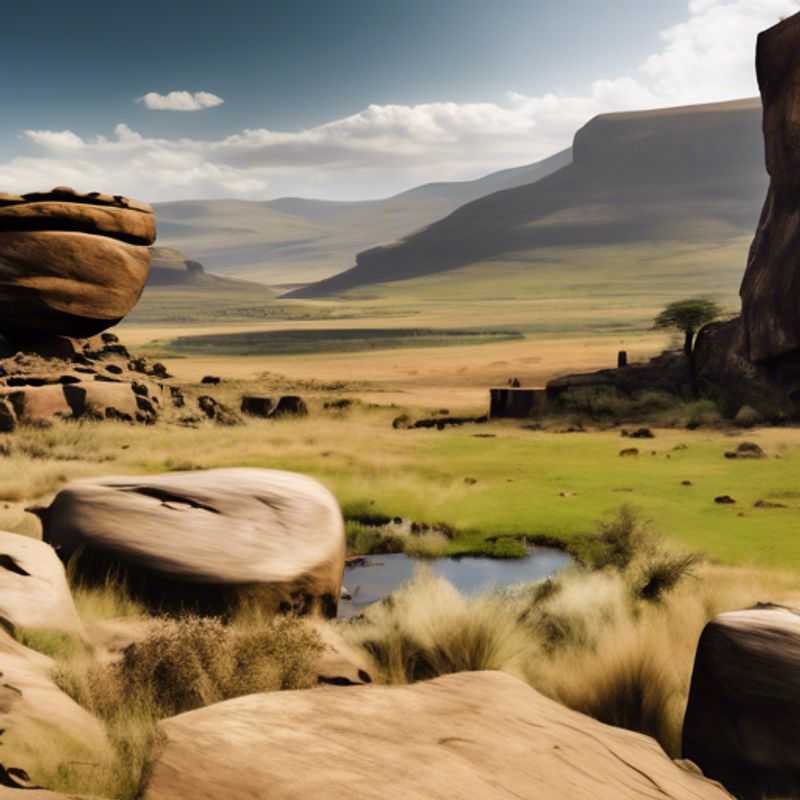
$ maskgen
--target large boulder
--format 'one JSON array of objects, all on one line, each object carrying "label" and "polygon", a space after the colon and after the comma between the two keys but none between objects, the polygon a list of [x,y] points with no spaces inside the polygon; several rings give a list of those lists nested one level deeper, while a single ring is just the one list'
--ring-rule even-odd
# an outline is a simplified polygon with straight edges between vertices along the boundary
[{"label": "large boulder", "polygon": [[793,15],[761,34],[758,40],[756,62],[763,107],[763,128],[765,140],[767,170],[770,176],[770,186],[756,235],[752,245],[741,289],[743,317],[748,357],[755,362],[770,361],[800,351],[800,205],[797,176],[800,165],[800,96],[796,88],[800,78],[800,15]]},{"label": "large boulder", "polygon": [[82,634],[82,628],[66,578],[64,567],[51,546],[33,538],[0,531],[0,618],[15,628],[19,627],[52,629],[78,635]]},{"label": "large boulder", "polygon": [[741,800],[759,800],[763,797],[797,797],[800,792],[800,754],[796,745],[800,739],[800,612],[784,607],[767,605],[720,615],[706,626],[698,644],[683,732],[683,755],[694,762],[708,775],[722,782]]},{"label": "large boulder", "polygon": [[730,796],[717,785],[675,765],[651,738],[601,724],[547,699],[516,678],[501,672],[460,673],[405,687],[359,687],[251,695],[174,717],[159,724],[164,738],[146,785],[142,800],[263,798],[267,786],[270,800],[313,798],[335,800],[399,798],[406,800],[565,800],[639,800],[645,797],[687,800],[730,800]]},{"label": "large boulder", "polygon": [[343,574],[345,547],[343,520],[336,500],[321,484],[302,475],[263,469],[220,469],[153,476],[88,479],[69,483],[42,514],[44,537],[65,561],[80,551],[79,569],[86,578],[104,580],[109,570],[123,570],[133,591],[154,605],[174,604],[221,612],[244,600],[253,600],[286,612],[335,617]]},{"label": "large boulder", "polygon": [[113,197],[96,193],[81,195],[64,186],[47,193],[37,193],[20,196],[0,195],[0,333],[16,342],[56,335],[84,337],[96,334],[124,318],[137,302],[147,279],[150,265],[149,245],[155,240],[155,219],[150,206],[119,196]]}]

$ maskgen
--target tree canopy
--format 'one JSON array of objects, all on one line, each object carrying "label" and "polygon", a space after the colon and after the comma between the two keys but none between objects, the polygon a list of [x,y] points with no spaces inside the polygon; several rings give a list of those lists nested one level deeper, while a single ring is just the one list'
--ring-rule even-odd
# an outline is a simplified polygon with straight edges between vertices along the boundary
[{"label": "tree canopy", "polygon": [[655,328],[674,328],[684,332],[686,337],[684,349],[687,355],[691,355],[693,338],[698,329],[722,315],[722,308],[715,302],[707,298],[691,298],[668,304],[655,319]]}]

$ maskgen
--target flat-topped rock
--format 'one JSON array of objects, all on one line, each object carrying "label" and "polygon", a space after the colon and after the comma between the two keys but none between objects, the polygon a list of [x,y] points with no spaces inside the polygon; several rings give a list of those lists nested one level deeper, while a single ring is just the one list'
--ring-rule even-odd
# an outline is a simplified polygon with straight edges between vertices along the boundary
[{"label": "flat-topped rock", "polygon": [[0,196],[0,331],[7,338],[21,342],[46,336],[90,337],[124,318],[137,302],[149,274],[150,262],[149,246],[156,238],[155,218],[149,206],[126,198],[97,194],[79,194],[66,187],[59,187],[50,192]]},{"label": "flat-topped rock", "polygon": [[330,617],[336,614],[344,566],[345,538],[342,516],[335,498],[319,483],[302,475],[264,469],[222,469],[151,476],[75,480],[58,494],[49,509],[42,513],[45,541],[53,545],[65,561],[81,550],[78,569],[85,578],[103,580],[110,567],[126,573],[131,589],[153,605],[177,603],[222,611],[255,595],[265,606],[281,611]]},{"label": "flat-topped rock", "polygon": [[272,693],[247,696],[174,717],[159,724],[164,739],[143,794],[143,800],[240,800],[267,796],[272,800],[382,800],[395,797],[410,800],[639,800],[643,798],[686,800],[731,800],[730,795],[717,785],[674,764],[651,738],[602,724],[549,700],[516,678],[498,671],[456,674],[404,687],[363,686]]}]

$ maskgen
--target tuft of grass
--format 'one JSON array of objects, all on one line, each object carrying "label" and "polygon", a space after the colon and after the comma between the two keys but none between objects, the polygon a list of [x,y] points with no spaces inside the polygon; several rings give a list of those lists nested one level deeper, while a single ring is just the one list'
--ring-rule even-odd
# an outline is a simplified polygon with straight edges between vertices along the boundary
[{"label": "tuft of grass", "polygon": [[316,678],[313,667],[323,647],[318,633],[298,619],[286,618],[226,625],[218,619],[187,616],[178,619],[157,619],[146,639],[128,646],[120,663],[100,664],[86,654],[62,654],[53,677],[59,687],[104,723],[113,749],[93,774],[72,770],[64,752],[51,762],[58,766],[49,773],[47,785],[59,791],[98,794],[119,800],[133,800],[139,793],[142,777],[157,739],[157,720],[231,698],[251,693],[310,687]]},{"label": "tuft of grass", "polygon": [[17,626],[14,630],[14,637],[18,642],[27,647],[57,660],[74,658],[90,651],[89,645],[79,636],[62,631],[51,629],[21,627]]}]

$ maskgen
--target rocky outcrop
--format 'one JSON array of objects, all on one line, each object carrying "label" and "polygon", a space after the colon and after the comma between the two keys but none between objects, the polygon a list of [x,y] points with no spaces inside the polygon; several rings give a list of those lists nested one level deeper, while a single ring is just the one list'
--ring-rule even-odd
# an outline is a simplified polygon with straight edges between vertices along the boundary
[{"label": "rocky outcrop", "polygon": [[155,219],[150,206],[119,196],[113,197],[96,193],[81,195],[66,187],[58,187],[50,192],[21,195],[0,195],[0,333],[19,343],[52,335],[85,337],[94,335],[122,319],[135,305],[147,280],[150,264],[149,246],[156,239]]},{"label": "rocky outcrop", "polygon": [[752,609],[722,614],[705,627],[698,645],[683,733],[683,755],[701,767],[707,775],[721,781],[741,800],[759,800],[763,797],[796,797],[800,791],[800,756],[797,747],[800,727],[800,612],[779,606],[759,606]]},{"label": "rocky outcrop", "polygon": [[726,417],[733,418],[745,405],[755,409],[767,420],[776,421],[800,417],[800,351],[772,361],[756,363],[747,356],[746,333],[742,318],[738,317],[729,321],[712,323],[704,327],[698,335],[694,352],[697,387],[700,395],[714,400]]},{"label": "rocky outcrop", "polygon": [[592,393],[618,393],[630,398],[648,391],[661,391],[685,399],[692,398],[692,375],[688,360],[681,351],[667,351],[643,364],[631,364],[625,367],[603,370],[591,373],[566,375],[551,380],[547,385],[546,394],[549,405],[554,408],[573,405],[579,406],[591,401]]},{"label": "rocky outcrop", "polygon": [[45,541],[54,546],[64,561],[79,551],[78,572],[87,579],[104,580],[109,568],[123,571],[133,592],[154,606],[179,605],[220,612],[256,596],[265,606],[284,612],[335,617],[344,567],[345,541],[343,522],[336,499],[315,480],[296,474],[262,469],[222,469],[142,477],[122,477],[82,480],[68,484],[42,514]]},{"label": "rocky outcrop", "polygon": [[458,797],[491,800],[637,800],[647,797],[681,800],[731,800],[721,787],[675,765],[651,738],[604,725],[549,700],[508,674],[497,672],[460,673],[406,687],[361,687],[251,695],[178,716],[160,723],[164,739],[143,794],[143,800],[162,800],[261,797],[268,786],[270,800],[323,797],[327,800],[402,798],[406,800],[453,800]]},{"label": "rocky outcrop", "polygon": [[58,419],[109,419],[150,424],[165,412],[180,405],[172,387],[165,383],[158,364],[151,365],[146,359],[133,359],[114,334],[106,333],[99,337],[87,340],[59,337],[39,341],[36,346],[11,355],[13,348],[7,351],[5,359],[0,353],[0,432],[11,432],[19,425],[45,425]]},{"label": "rocky outcrop", "polygon": [[57,630],[81,636],[82,628],[66,578],[64,567],[52,547],[41,541],[12,533],[0,532],[0,618],[15,628],[19,627]]},{"label": "rocky outcrop", "polygon": [[752,362],[762,363],[800,352],[800,172],[800,97],[795,89],[800,77],[800,15],[794,15],[761,34],[758,40],[756,61],[759,85],[762,97],[767,170],[770,176],[770,187],[750,254],[741,290],[746,353]]}]

